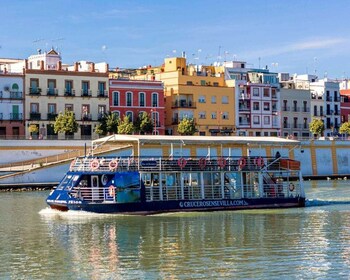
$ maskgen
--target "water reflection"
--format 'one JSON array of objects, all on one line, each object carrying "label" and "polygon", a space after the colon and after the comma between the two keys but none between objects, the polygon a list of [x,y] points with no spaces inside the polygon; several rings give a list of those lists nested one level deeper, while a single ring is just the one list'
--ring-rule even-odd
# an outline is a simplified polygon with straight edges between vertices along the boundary
[{"label": "water reflection", "polygon": [[[71,256],[72,269],[84,277],[94,279],[104,279],[169,278],[173,279],[188,278],[207,278],[208,276],[218,278],[233,278],[279,277],[283,275],[291,277],[326,277],[335,272],[340,275],[347,265],[342,256],[349,254],[349,226],[338,212],[318,211],[305,215],[304,210],[297,209],[277,210],[208,213],[180,214],[145,217],[122,216],[116,217],[74,218],[57,216],[43,217],[53,238],[59,240],[60,244]],[[344,239],[344,226],[348,231]]]}]

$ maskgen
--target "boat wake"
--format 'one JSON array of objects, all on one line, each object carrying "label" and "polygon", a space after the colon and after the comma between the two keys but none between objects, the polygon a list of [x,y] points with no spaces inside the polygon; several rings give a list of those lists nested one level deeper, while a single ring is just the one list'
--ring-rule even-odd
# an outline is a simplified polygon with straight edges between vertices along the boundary
[{"label": "boat wake", "polygon": [[345,204],[350,204],[350,201],[336,200],[330,200],[312,199],[307,199],[306,202],[306,207],[324,206],[334,205]]}]

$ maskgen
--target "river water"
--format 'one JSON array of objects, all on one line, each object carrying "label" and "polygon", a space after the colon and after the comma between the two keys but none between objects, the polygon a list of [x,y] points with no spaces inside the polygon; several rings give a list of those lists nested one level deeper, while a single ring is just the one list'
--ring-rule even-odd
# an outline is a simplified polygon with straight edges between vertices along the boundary
[{"label": "river water", "polygon": [[121,216],[68,213],[59,214],[46,208],[45,201],[48,192],[0,193],[0,279],[350,279],[350,181],[305,181],[308,207],[295,209],[261,210],[252,210],[229,212],[195,213],[172,214],[151,216]]}]

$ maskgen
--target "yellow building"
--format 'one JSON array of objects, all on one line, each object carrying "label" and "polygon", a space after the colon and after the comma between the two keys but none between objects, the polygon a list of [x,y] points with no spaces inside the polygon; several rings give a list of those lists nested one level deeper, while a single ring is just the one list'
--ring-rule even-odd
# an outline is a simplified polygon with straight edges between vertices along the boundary
[{"label": "yellow building", "polygon": [[166,134],[177,135],[177,127],[180,121],[185,118],[193,118],[199,135],[231,135],[235,129],[235,114],[234,110],[235,106],[234,88],[226,86],[223,72],[215,72],[214,66],[208,66],[186,65],[186,57],[175,57],[173,58],[166,58],[163,65],[159,67],[148,67],[137,70],[136,79],[155,80],[161,80],[164,84],[165,105],[166,111],[165,118]]}]

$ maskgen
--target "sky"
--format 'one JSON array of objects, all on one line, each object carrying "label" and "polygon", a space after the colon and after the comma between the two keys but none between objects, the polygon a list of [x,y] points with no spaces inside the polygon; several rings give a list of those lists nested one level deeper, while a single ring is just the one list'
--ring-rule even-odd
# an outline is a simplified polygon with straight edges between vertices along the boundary
[{"label": "sky", "polygon": [[292,1],[274,0],[253,0],[247,1],[225,0],[176,0],[127,0],[58,0],[0,0],[1,21],[0,28],[0,58],[26,58],[40,50],[47,51],[53,47],[61,53],[63,63],[71,64],[81,60],[109,63],[110,68],[138,68],[147,65],[158,66],[164,62],[164,58],[178,56],[185,52],[188,63],[205,64],[235,60],[247,62],[247,67],[258,68],[268,67],[271,71],[304,74],[315,74],[322,78],[348,78],[350,74],[350,30],[349,26],[350,0],[296,0]]}]

